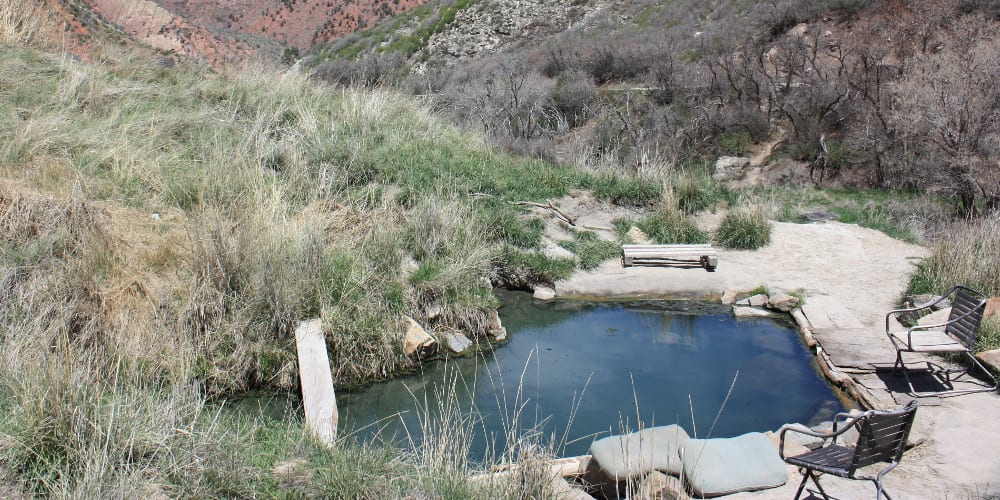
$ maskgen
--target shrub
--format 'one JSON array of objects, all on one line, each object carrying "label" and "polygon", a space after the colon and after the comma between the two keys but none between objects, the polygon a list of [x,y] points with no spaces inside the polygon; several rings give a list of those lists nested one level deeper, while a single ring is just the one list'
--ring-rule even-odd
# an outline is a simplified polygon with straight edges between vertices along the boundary
[{"label": "shrub", "polygon": [[585,122],[591,116],[590,106],[594,101],[597,95],[597,87],[591,79],[585,72],[578,70],[571,70],[560,75],[555,86],[551,91],[550,98],[556,108],[562,115],[570,127],[576,127]]},{"label": "shrub", "polygon": [[741,155],[747,152],[751,143],[751,136],[749,130],[745,128],[739,128],[726,131],[718,137],[720,152],[726,155]]},{"label": "shrub", "polygon": [[707,209],[712,209],[722,202],[727,201],[732,197],[731,193],[725,186],[708,175],[707,170],[684,173],[678,178],[673,187],[678,206],[684,213],[694,214]]},{"label": "shrub", "polygon": [[771,227],[766,209],[759,203],[742,206],[727,213],[724,217],[715,233],[715,241],[725,247],[729,248],[751,250],[766,246],[770,241]]}]

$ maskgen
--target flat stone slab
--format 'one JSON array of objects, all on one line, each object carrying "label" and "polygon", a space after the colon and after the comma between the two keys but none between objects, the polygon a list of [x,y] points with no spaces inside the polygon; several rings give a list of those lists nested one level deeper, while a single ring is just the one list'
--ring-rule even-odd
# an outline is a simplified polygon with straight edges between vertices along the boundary
[{"label": "flat stone slab", "polygon": [[985,365],[995,371],[1000,371],[1000,349],[994,349],[996,350],[987,351],[977,354],[976,357]]},{"label": "flat stone slab", "polygon": [[843,368],[854,368],[867,371],[873,371],[878,367],[887,363],[892,364],[895,359],[895,352],[887,338],[866,328],[859,329],[844,329],[828,330],[814,329],[813,334],[835,366]]},{"label": "flat stone slab", "polygon": [[820,303],[820,298],[809,298],[802,308],[803,312],[809,320],[814,329],[821,330],[860,329],[866,327],[858,318],[856,314],[834,302]]}]

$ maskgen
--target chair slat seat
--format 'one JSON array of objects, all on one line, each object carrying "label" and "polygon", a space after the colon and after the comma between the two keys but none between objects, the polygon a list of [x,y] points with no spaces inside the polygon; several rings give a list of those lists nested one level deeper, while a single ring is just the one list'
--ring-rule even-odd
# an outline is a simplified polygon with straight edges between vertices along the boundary
[{"label": "chair slat seat", "polygon": [[849,469],[854,453],[854,449],[838,445],[831,445],[826,447],[821,448],[793,457],[788,457],[784,460],[789,464],[801,467],[808,467],[826,473],[846,478],[849,474]]},{"label": "chair slat seat", "polygon": [[963,352],[969,349],[943,331],[926,330],[914,332],[911,336],[905,331],[890,332],[890,336],[898,341],[901,346],[905,346],[907,351],[918,352]]}]

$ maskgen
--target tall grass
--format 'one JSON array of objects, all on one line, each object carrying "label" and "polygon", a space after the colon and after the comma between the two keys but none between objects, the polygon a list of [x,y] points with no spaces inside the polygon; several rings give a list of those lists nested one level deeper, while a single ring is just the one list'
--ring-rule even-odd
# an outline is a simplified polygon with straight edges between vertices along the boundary
[{"label": "tall grass", "polygon": [[0,7],[0,42],[5,44],[38,47],[44,47],[52,45],[52,40],[55,35],[55,21],[53,14],[43,0],[19,0],[4,2]]},{"label": "tall grass", "polygon": [[983,219],[962,223],[956,223],[949,232],[935,242],[930,256],[919,264],[911,277],[908,289],[910,293],[943,293],[956,284],[964,284],[991,296],[1000,295],[1000,216],[994,214]]},{"label": "tall grass", "polygon": [[752,250],[765,246],[770,242],[771,226],[769,219],[770,207],[759,200],[747,200],[741,205],[726,213],[715,233],[715,240],[724,247],[737,249]]}]

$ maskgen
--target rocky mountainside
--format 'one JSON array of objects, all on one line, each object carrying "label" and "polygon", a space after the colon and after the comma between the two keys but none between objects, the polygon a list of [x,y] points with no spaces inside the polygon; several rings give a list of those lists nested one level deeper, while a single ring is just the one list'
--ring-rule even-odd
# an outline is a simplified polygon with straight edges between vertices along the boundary
[{"label": "rocky mountainside", "polygon": [[256,58],[273,59],[291,56],[308,50],[315,44],[325,42],[373,25],[385,18],[423,4],[426,0],[395,0],[391,1],[369,0],[62,0],[76,17],[91,13],[139,41],[161,50],[199,58],[216,65]]}]

